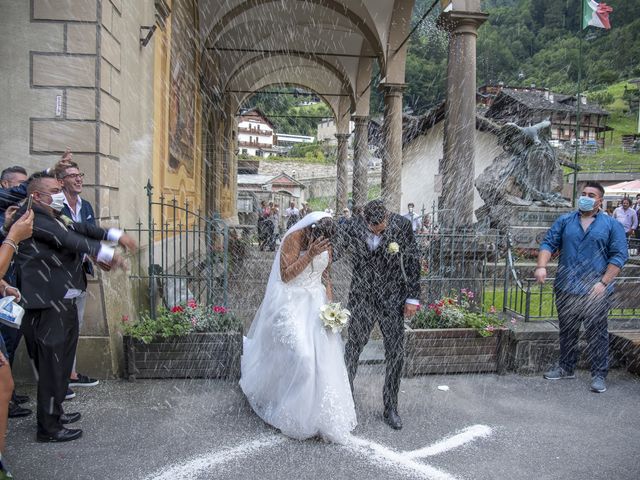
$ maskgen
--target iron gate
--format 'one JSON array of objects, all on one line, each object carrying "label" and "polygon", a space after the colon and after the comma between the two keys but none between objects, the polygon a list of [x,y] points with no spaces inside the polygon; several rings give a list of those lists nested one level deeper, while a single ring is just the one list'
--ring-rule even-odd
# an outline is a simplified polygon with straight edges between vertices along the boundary
[{"label": "iron gate", "polygon": [[168,201],[161,193],[157,201],[153,199],[153,187],[149,180],[146,187],[148,216],[146,224],[139,219],[134,229],[127,229],[128,233],[136,236],[139,245],[147,242],[146,258],[140,253],[137,268],[133,268],[130,278],[136,290],[139,308],[143,309],[147,304],[150,315],[155,316],[160,305],[169,308],[193,299],[199,304],[220,305],[227,305],[229,228],[216,214],[205,216],[198,211],[194,211],[187,200],[180,204],[175,197]]}]

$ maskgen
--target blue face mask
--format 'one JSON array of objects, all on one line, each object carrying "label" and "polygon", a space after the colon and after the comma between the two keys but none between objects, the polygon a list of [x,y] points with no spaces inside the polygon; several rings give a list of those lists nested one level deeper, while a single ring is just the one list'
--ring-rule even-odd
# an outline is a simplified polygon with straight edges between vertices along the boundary
[{"label": "blue face mask", "polygon": [[590,212],[594,210],[596,200],[593,198],[585,196],[580,196],[578,202],[578,207],[581,212]]}]

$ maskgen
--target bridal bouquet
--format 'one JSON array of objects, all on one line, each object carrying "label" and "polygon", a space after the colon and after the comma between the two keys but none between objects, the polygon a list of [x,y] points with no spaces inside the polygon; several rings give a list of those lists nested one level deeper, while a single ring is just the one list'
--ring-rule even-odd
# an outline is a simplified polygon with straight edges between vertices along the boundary
[{"label": "bridal bouquet", "polygon": [[346,309],[341,307],[341,303],[330,303],[326,304],[321,307],[320,318],[323,322],[325,327],[332,330],[333,333],[339,333],[347,324],[351,313]]}]

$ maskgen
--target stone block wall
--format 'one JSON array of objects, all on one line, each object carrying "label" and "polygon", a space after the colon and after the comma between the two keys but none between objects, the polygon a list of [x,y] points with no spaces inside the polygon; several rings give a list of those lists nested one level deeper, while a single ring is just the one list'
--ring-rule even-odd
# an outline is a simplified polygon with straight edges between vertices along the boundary
[{"label": "stone block wall", "polygon": [[[0,154],[6,160],[3,166],[16,164],[24,166],[30,173],[53,165],[67,147],[73,151],[75,160],[86,175],[82,197],[93,205],[99,225],[131,227],[139,217],[146,200],[143,187],[151,173],[151,153],[139,154],[139,149],[129,148],[129,142],[151,136],[153,120],[153,41],[144,49],[139,44],[139,27],[154,23],[154,0],[0,0],[0,63],[8,85],[7,102],[0,114]],[[78,363],[83,373],[105,377],[121,372],[119,337],[117,323],[123,314],[131,313],[126,272],[99,273],[90,281],[85,319],[81,332]],[[128,156],[130,169],[135,173],[127,184],[121,184],[121,161]],[[128,104],[128,117],[123,114],[123,98]]]}]

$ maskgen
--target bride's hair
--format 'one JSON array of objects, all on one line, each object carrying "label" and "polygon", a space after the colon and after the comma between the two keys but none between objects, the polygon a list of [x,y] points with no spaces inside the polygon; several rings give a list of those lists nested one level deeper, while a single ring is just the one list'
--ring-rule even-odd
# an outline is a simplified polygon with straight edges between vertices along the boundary
[{"label": "bride's hair", "polygon": [[311,235],[313,240],[322,237],[326,239],[331,239],[335,236],[336,232],[336,226],[334,220],[330,217],[325,217],[314,223],[310,226],[312,234]]}]

